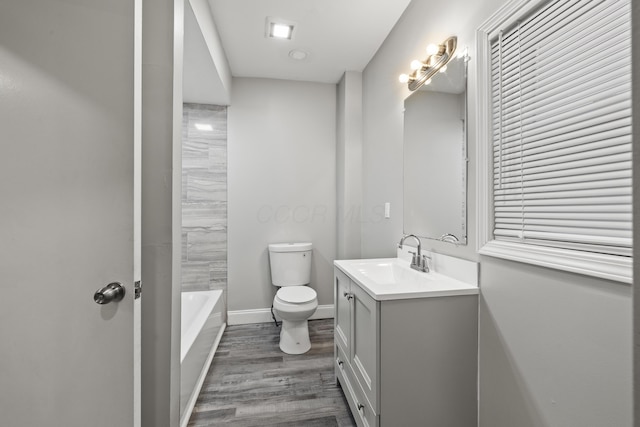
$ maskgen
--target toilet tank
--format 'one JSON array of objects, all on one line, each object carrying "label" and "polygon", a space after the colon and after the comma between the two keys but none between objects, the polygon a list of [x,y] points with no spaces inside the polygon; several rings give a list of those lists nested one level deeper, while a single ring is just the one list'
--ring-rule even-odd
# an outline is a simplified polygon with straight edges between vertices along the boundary
[{"label": "toilet tank", "polygon": [[311,273],[311,267],[312,243],[279,243],[279,244],[269,244],[269,255],[271,271],[271,281],[273,285],[281,287],[306,285],[310,283]]}]

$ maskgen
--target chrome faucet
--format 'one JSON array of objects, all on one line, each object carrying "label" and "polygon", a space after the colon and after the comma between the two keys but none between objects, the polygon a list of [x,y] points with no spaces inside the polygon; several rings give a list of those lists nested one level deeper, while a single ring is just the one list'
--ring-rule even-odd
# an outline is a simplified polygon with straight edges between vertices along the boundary
[{"label": "chrome faucet", "polygon": [[413,234],[403,235],[398,245],[398,248],[402,249],[405,239],[410,238],[414,238],[417,243],[417,247],[416,252],[408,251],[413,255],[410,267],[415,270],[423,272],[429,272],[429,266],[428,268],[427,258],[431,258],[421,254],[421,242],[419,238]]}]

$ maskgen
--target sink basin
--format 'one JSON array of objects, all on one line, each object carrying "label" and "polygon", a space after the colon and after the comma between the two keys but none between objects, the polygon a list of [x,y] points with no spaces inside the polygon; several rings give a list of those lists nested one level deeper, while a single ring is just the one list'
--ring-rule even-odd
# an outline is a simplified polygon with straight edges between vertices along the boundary
[{"label": "sink basin", "polygon": [[478,289],[477,285],[465,283],[447,276],[434,272],[425,273],[411,269],[408,262],[399,258],[387,258],[383,259],[345,260],[334,261],[334,265],[355,281],[370,295],[377,300],[405,299],[412,298],[445,296],[478,294]]},{"label": "sink basin", "polygon": [[380,285],[396,285],[409,282],[417,286],[421,281],[426,285],[429,273],[418,272],[403,264],[397,259],[383,261],[375,260],[368,260],[353,264],[353,266],[359,274]]}]

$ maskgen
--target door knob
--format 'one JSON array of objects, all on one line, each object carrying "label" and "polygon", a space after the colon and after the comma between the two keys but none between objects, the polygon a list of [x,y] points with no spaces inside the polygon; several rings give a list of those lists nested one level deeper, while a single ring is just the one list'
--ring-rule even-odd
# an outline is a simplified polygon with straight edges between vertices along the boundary
[{"label": "door knob", "polygon": [[94,297],[95,302],[102,305],[107,304],[113,301],[117,302],[123,300],[125,293],[125,289],[122,284],[117,282],[114,282],[109,284],[95,292]]}]

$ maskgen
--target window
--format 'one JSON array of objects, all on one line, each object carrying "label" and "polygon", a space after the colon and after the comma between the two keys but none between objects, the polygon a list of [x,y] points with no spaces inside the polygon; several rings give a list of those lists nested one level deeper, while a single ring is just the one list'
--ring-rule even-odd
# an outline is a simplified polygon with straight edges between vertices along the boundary
[{"label": "window", "polygon": [[630,0],[585,1],[581,0],[511,2],[480,28],[478,52],[481,60],[479,72],[480,105],[478,122],[481,126],[481,164],[492,165],[479,178],[480,216],[480,253],[627,282],[631,281],[632,222],[631,143],[631,56]]}]

